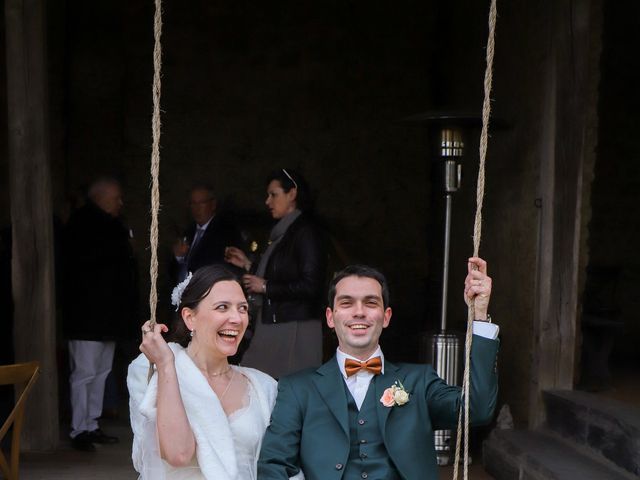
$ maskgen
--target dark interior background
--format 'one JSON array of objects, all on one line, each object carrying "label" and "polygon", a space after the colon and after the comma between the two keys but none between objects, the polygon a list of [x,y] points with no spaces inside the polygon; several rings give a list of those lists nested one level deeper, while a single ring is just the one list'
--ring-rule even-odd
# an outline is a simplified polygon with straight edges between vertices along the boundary
[{"label": "dark interior background", "polygon": [[[316,211],[333,242],[331,265],[336,270],[346,261],[377,265],[390,277],[395,319],[383,338],[385,350],[394,360],[419,360],[419,333],[438,327],[443,206],[438,166],[431,161],[428,127],[398,122],[408,115],[432,109],[481,111],[488,2],[384,1],[345,0],[258,2],[164,1],[161,180],[161,293],[169,293],[166,265],[172,243],[188,222],[187,193],[193,183],[205,181],[215,185],[223,208],[234,212],[252,237],[269,228],[263,205],[266,173],[286,165],[303,172],[316,194]],[[125,219],[134,231],[144,305],[148,284],[149,165],[151,140],[152,2],[136,0],[53,0],[48,3],[48,48],[51,149],[55,214],[64,223],[80,190],[99,174],[115,174],[125,183]],[[544,65],[549,53],[549,12],[532,2],[516,0],[500,4],[494,86],[494,113],[507,127],[491,133],[482,253],[495,267],[494,319],[501,324],[501,389],[518,421],[526,419],[530,364],[538,218],[539,144],[544,94]],[[635,131],[640,119],[638,55],[640,6],[634,1],[603,2],[602,53],[597,72],[599,102],[588,107],[598,115],[598,146],[590,199],[583,206],[588,219],[588,264],[620,268],[615,300],[624,322],[613,354],[637,362],[639,337],[636,234],[639,230],[640,148]],[[468,132],[463,187],[454,197],[450,326],[462,329],[467,315],[460,295],[471,243],[478,137],[478,129]],[[0,115],[0,226],[9,225],[8,171],[6,114]],[[0,74],[0,110],[6,113],[6,76]],[[5,65],[4,32],[0,32],[0,65]]]}]

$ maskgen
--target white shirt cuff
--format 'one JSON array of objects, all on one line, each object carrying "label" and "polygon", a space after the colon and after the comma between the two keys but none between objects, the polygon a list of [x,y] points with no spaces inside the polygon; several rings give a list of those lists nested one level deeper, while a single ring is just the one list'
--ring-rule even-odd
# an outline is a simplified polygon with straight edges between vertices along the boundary
[{"label": "white shirt cuff", "polygon": [[473,334],[493,340],[497,339],[499,332],[499,326],[493,323],[486,322],[482,321],[473,321]]}]

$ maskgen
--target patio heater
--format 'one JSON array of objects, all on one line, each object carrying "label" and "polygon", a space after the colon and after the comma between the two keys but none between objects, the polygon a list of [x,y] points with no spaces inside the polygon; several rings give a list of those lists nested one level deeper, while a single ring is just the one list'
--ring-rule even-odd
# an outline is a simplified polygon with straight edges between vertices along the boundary
[{"label": "patio heater", "polygon": [[[438,375],[450,385],[461,385],[461,369],[464,338],[461,334],[447,330],[447,312],[452,210],[453,196],[461,186],[462,170],[461,162],[464,152],[464,143],[461,129],[451,126],[442,125],[436,131],[437,146],[436,155],[443,163],[443,186],[445,198],[444,244],[443,251],[441,308],[440,313],[440,328],[438,332],[429,336],[427,340],[426,349],[427,361],[433,365]],[[449,465],[452,461],[452,440],[453,436],[451,430],[438,430],[433,433],[438,465]]]},{"label": "patio heater", "polygon": [[[426,123],[430,128],[433,150],[434,161],[441,163],[442,169],[442,186],[445,199],[445,215],[443,241],[442,286],[439,331],[423,337],[422,360],[432,365],[440,377],[450,385],[461,386],[464,345],[464,335],[458,332],[453,332],[447,328],[447,311],[452,209],[453,197],[460,187],[462,178],[462,162],[464,155],[464,129],[480,124],[479,116],[438,112],[428,112],[409,117],[403,120],[409,122]],[[438,465],[447,465],[453,462],[452,449],[453,430],[438,430],[433,433]]]}]

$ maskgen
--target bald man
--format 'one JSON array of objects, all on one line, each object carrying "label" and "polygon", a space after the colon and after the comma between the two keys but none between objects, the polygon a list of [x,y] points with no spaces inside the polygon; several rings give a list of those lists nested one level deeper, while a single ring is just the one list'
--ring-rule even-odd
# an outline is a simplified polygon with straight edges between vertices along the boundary
[{"label": "bald man", "polygon": [[119,218],[123,205],[122,187],[115,179],[103,178],[94,182],[89,189],[87,203],[72,214],[64,233],[64,259],[63,330],[68,341],[70,361],[70,396],[72,411],[72,418],[70,435],[72,446],[80,451],[95,451],[95,443],[116,443],[118,439],[103,433],[98,424],[98,419],[102,412],[105,381],[112,367],[116,340],[126,337],[132,326],[137,326],[135,316],[136,289],[134,264],[129,231]]}]

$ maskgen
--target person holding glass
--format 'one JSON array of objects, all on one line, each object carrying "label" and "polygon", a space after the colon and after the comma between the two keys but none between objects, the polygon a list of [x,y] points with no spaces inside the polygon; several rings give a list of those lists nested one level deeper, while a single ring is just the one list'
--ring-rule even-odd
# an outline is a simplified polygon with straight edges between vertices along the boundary
[{"label": "person holding glass", "polygon": [[309,213],[310,205],[309,191],[306,181],[298,172],[285,168],[272,172],[267,179],[267,197],[265,203],[276,223],[270,233],[268,246],[257,262],[252,263],[242,250],[231,246],[226,249],[225,258],[228,262],[249,272],[242,277],[243,285],[255,302],[254,334],[250,344],[242,359],[242,365],[258,368],[276,378],[307,367],[318,366],[322,360],[322,329],[320,317],[322,292],[324,287],[327,258],[322,234]]}]

